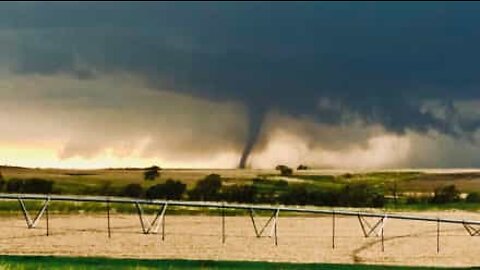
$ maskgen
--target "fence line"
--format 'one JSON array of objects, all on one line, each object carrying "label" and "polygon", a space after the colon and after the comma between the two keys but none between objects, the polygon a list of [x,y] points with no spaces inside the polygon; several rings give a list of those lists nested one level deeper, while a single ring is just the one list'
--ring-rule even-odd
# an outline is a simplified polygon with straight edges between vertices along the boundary
[{"label": "fence line", "polygon": [[[222,243],[225,243],[225,209],[245,210],[249,213],[256,236],[261,237],[269,225],[271,230],[269,236],[274,238],[274,244],[278,246],[277,237],[277,227],[280,212],[285,212],[328,215],[332,215],[332,248],[335,249],[335,218],[338,216],[350,216],[357,217],[363,233],[366,238],[374,236],[381,237],[382,249],[383,252],[384,228],[387,219],[405,220],[425,222],[434,222],[437,226],[436,234],[437,244],[437,252],[440,252],[440,224],[445,223],[462,225],[470,236],[480,236],[480,221],[459,219],[396,214],[386,212],[382,213],[333,209],[323,209],[304,207],[270,206],[262,205],[238,204],[219,202],[182,201],[170,200],[150,200],[115,197],[89,196],[57,195],[22,194],[0,194],[0,200],[17,200],[23,213],[28,229],[34,228],[45,212],[47,221],[47,236],[49,235],[48,216],[48,208],[51,203],[55,201],[84,202],[106,203],[108,231],[108,237],[111,237],[110,218],[110,208],[111,203],[129,204],[135,205],[137,210],[143,234],[156,233],[162,226],[162,240],[165,240],[165,217],[168,206],[206,208],[213,208],[221,211],[222,219]],[[44,201],[36,216],[32,220],[23,200],[37,200]],[[145,220],[144,213],[142,205],[153,205],[161,207],[156,214],[154,219],[150,222]],[[258,228],[255,219],[255,211],[271,211],[272,214],[266,223]],[[378,219],[372,224],[370,224],[366,218],[373,218]]]}]

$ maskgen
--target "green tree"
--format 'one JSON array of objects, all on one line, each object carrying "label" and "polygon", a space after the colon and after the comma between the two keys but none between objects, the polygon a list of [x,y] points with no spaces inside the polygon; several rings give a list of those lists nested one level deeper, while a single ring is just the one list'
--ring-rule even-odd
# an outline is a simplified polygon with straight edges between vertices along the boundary
[{"label": "green tree", "polygon": [[4,185],[5,187],[5,182],[6,182],[0,170],[0,190],[3,190]]},{"label": "green tree", "polygon": [[293,174],[293,170],[287,166],[285,165],[277,165],[275,169],[280,171],[281,175],[284,176],[291,176]]},{"label": "green tree", "polygon": [[52,181],[39,178],[19,179],[15,178],[8,181],[6,185],[6,191],[12,193],[23,193],[44,194],[48,194],[52,193],[54,183]]},{"label": "green tree", "polygon": [[222,188],[222,199],[229,202],[250,203],[251,203],[255,202],[255,198],[257,193],[256,187],[251,185],[233,185],[229,186],[226,186]]},{"label": "green tree", "polygon": [[397,207],[398,197],[398,189],[399,191],[397,180],[394,180],[389,183],[387,188],[390,192],[392,197],[393,197],[395,207],[396,205]]},{"label": "green tree", "polygon": [[6,191],[10,193],[18,193],[22,192],[23,182],[23,180],[22,179],[14,178],[12,179],[10,179],[6,184]]},{"label": "green tree", "polygon": [[39,178],[29,178],[31,179],[26,179],[23,183],[23,192],[26,193],[46,194],[50,194],[53,190],[53,185],[54,185],[53,181],[48,180]]},{"label": "green tree", "polygon": [[172,179],[168,179],[165,183],[155,185],[150,187],[146,192],[146,197],[149,199],[160,199],[177,200],[181,199],[186,189],[186,184]]},{"label": "green tree", "polygon": [[220,197],[220,191],[222,184],[221,176],[217,174],[211,174],[206,176],[203,180],[198,181],[193,189],[189,191],[189,198],[192,200],[218,200]]},{"label": "green tree", "polygon": [[97,191],[99,195],[106,196],[110,196],[115,195],[116,192],[115,191],[112,187],[112,185],[111,181],[107,181],[103,183],[102,183],[98,189]]},{"label": "green tree", "polygon": [[434,192],[434,196],[432,197],[431,202],[434,203],[440,204],[447,203],[456,202],[460,200],[460,191],[457,189],[455,185],[447,185],[447,186],[436,188]]},{"label": "green tree", "polygon": [[339,204],[343,206],[358,207],[381,207],[384,205],[385,201],[384,195],[372,186],[366,183],[352,183],[347,185],[339,192]]},{"label": "green tree", "polygon": [[305,165],[301,164],[297,167],[297,170],[309,170],[309,167]]},{"label": "green tree", "polygon": [[131,183],[133,184],[128,184],[123,190],[122,195],[125,196],[129,197],[138,198],[143,196],[144,191],[141,185],[136,183]]},{"label": "green tree", "polygon": [[302,184],[298,184],[296,185],[292,185],[288,187],[287,191],[280,195],[279,200],[282,204],[291,205],[305,205],[309,203],[310,203],[310,195],[308,191],[306,186]]},{"label": "green tree", "polygon": [[472,192],[468,194],[466,198],[466,202],[469,203],[479,203],[480,201],[480,193],[478,192]]},{"label": "green tree", "polygon": [[144,174],[144,180],[149,181],[153,181],[160,176],[160,172],[161,168],[157,166],[152,166],[150,167],[145,169]]}]

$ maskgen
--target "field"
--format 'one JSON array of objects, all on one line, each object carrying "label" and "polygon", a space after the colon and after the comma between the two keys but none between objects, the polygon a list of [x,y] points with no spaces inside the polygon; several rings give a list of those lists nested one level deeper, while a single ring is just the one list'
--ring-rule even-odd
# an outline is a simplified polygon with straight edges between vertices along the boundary
[{"label": "field", "polygon": [[[5,178],[9,179],[14,178],[31,178],[35,177],[53,180],[58,183],[76,185],[99,185],[110,182],[114,185],[119,185],[132,183],[149,184],[154,184],[143,180],[143,169],[109,169],[87,170],[51,169],[38,169],[15,167],[0,167],[0,169]],[[240,181],[253,178],[262,175],[279,174],[274,170],[248,170],[226,169],[162,169],[160,178],[155,181],[157,182],[168,179],[178,179],[188,184],[186,185],[192,185],[198,180],[209,174],[214,173],[220,174],[228,181]]]},{"label": "field", "polygon": [[36,169],[16,167],[0,167],[0,171],[6,180],[18,178],[20,179],[35,178],[45,179],[54,181],[57,192],[71,194],[82,194],[96,192],[103,189],[120,189],[129,184],[135,183],[140,184],[145,188],[166,180],[171,179],[179,180],[191,187],[199,180],[212,173],[220,174],[227,183],[244,183],[260,175],[269,174],[267,175],[277,174],[274,170],[221,170],[166,169],[162,170],[159,178],[154,181],[144,181],[143,173],[143,169],[109,169],[87,170],[42,169]]},{"label": "field", "polygon": [[199,180],[212,173],[219,174],[225,184],[251,184],[254,178],[258,178],[270,180],[284,180],[290,183],[304,183],[323,188],[339,188],[348,183],[361,182],[376,186],[387,185],[395,182],[398,186],[398,192],[421,193],[431,193],[438,187],[453,184],[461,191],[466,193],[480,190],[480,170],[411,170],[370,172],[365,171],[315,170],[296,171],[290,176],[281,176],[277,170],[264,170],[212,169],[163,169],[159,178],[154,181],[143,181],[143,169],[109,169],[87,170],[39,169],[0,166],[0,171],[6,180],[17,178],[23,179],[32,178],[40,178],[54,181],[56,192],[71,194],[83,194],[108,188],[119,189],[128,184],[137,183],[146,188],[169,179],[181,180],[189,189]]},{"label": "field", "polygon": [[[49,237],[45,235],[45,216],[41,221],[38,228],[27,230],[17,201],[1,201],[0,206],[0,255],[0,269],[38,269],[31,265],[45,265],[44,269],[89,269],[91,264],[105,264],[105,268],[134,269],[148,269],[162,265],[163,269],[289,269],[371,269],[371,265],[441,267],[470,267],[480,265],[477,248],[480,237],[470,237],[462,226],[441,224],[440,253],[436,249],[436,224],[407,221],[387,220],[383,253],[379,237],[364,238],[356,217],[338,217],[336,223],[335,249],[332,249],[332,218],[328,216],[303,216],[281,213],[278,227],[279,245],[275,246],[271,237],[256,238],[248,214],[240,211],[228,211],[226,222],[226,243],[221,242],[221,219],[217,210],[198,210],[182,208],[169,208],[166,220],[166,239],[162,242],[160,234],[146,235],[141,233],[140,224],[133,205],[111,204],[112,238],[107,237],[107,223],[105,215],[105,205],[93,203],[54,202],[49,207],[50,214]],[[363,183],[376,188],[384,189],[389,200],[383,209],[353,209],[365,211],[395,211],[401,213],[415,211],[414,215],[480,220],[480,203],[458,202],[434,205],[425,203],[393,205],[387,189],[392,183],[396,183],[399,194],[431,194],[438,187],[453,184],[464,193],[480,191],[480,171],[441,170],[362,172],[316,170],[296,171],[290,176],[282,176],[276,170],[210,170],[164,169],[156,181],[144,181],[142,169],[71,170],[0,167],[4,180],[38,178],[54,181],[56,193],[103,195],[101,191],[114,189],[118,190],[131,183],[141,184],[145,189],[168,179],[180,180],[190,188],[194,187],[198,181],[213,173],[221,175],[224,185],[255,183],[257,188],[275,191],[280,180],[293,186],[299,184],[324,190],[339,190],[351,183]],[[40,202],[26,202],[28,209],[38,209]],[[259,213],[259,220],[266,221],[270,213]],[[146,213],[152,214],[155,209],[146,206]],[[131,259],[118,262],[112,258]],[[27,256],[62,256],[58,257],[31,257]],[[321,263],[335,263],[332,267]],[[284,263],[280,264],[266,264],[265,262]]]},{"label": "field", "polygon": [[[303,263],[367,264],[376,265],[470,267],[479,265],[477,249],[480,237],[470,237],[461,225],[451,225],[441,224],[440,253],[436,253],[436,224],[416,222],[389,220],[385,228],[385,249],[382,253],[380,237],[364,238],[356,217],[338,217],[336,221],[335,249],[332,249],[332,218],[327,216],[280,216],[278,227],[278,246],[274,245],[272,237],[256,238],[249,216],[230,216],[226,218],[226,243],[221,242],[221,218],[217,216],[203,216],[167,215],[164,242],[160,234],[142,235],[137,215],[116,214],[112,218],[112,238],[107,237],[107,223],[105,215],[69,215],[51,214],[49,224],[50,236],[45,236],[45,218],[37,229],[27,230],[22,215],[17,216],[3,217],[0,222],[0,253],[6,255],[46,255],[78,257],[102,257],[148,259],[175,259],[229,261],[257,261]],[[455,211],[456,212],[423,212],[417,214],[435,217],[439,216],[474,219],[480,220],[480,214],[476,213]],[[258,221],[265,221],[268,217],[259,217]]]}]

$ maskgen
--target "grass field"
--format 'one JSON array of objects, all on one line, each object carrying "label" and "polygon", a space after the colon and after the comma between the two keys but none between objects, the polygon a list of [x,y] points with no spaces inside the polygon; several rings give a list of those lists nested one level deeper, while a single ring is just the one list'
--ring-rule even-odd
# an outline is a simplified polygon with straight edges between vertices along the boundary
[{"label": "grass field", "polygon": [[360,265],[332,264],[300,264],[278,263],[231,261],[205,261],[183,260],[149,260],[127,259],[93,258],[62,257],[40,256],[0,256],[0,269],[12,269],[25,270],[34,269],[65,270],[113,269],[128,270],[158,269],[161,270],[182,270],[191,269],[214,270],[240,270],[247,269],[252,270],[263,269],[267,270],[271,269],[282,270],[314,270],[312,269],[321,270],[333,269],[344,270],[359,270],[368,269],[377,270],[384,269],[399,270],[403,269],[408,270],[438,269],[439,268],[417,267],[407,267]]},{"label": "grass field", "polygon": [[199,180],[212,173],[220,174],[225,183],[251,183],[253,178],[263,178],[273,180],[282,179],[291,182],[300,182],[309,183],[328,188],[340,187],[346,183],[355,182],[364,182],[375,185],[380,185],[396,181],[399,186],[399,190],[403,192],[432,192],[434,188],[443,185],[454,184],[463,192],[480,191],[480,171],[463,171],[439,170],[431,171],[427,170],[405,171],[354,172],[323,170],[315,170],[295,171],[294,175],[287,177],[280,176],[278,171],[273,170],[205,169],[165,169],[161,171],[161,175],[156,181],[143,181],[143,169],[110,169],[86,170],[41,169],[0,166],[0,171],[6,180],[14,178],[42,178],[54,181],[58,187],[68,192],[78,192],[89,187],[98,187],[109,183],[114,187],[134,183],[139,183],[146,187],[168,179],[174,179],[182,181],[191,187]]},{"label": "grass field", "polygon": [[[252,184],[254,179],[262,179],[254,184],[258,190],[278,192],[281,187],[277,185],[280,181],[287,182],[291,185],[303,184],[312,189],[327,190],[339,190],[346,185],[352,183],[364,183],[384,191],[385,196],[392,196],[387,189],[395,182],[399,194],[430,195],[436,188],[454,184],[463,194],[480,191],[480,171],[470,170],[416,170],[365,172],[355,172],[324,170],[308,170],[296,171],[290,176],[281,176],[278,171],[273,170],[203,169],[167,169],[161,170],[161,176],[154,181],[144,181],[142,169],[108,169],[86,170],[41,169],[0,166],[0,171],[5,181],[17,178],[18,179],[39,178],[54,181],[54,193],[62,194],[95,195],[120,194],[127,184],[135,183],[139,184],[146,190],[151,186],[163,182],[168,179],[181,180],[190,189],[200,180],[206,176],[213,173],[221,175],[224,186],[235,184]],[[388,199],[385,208],[411,211],[431,209],[451,209],[476,210],[480,209],[480,204],[460,202],[438,205],[421,203],[393,205]],[[57,204],[57,209],[66,212],[75,211],[78,205],[66,204]],[[100,210],[103,206],[83,205],[84,211],[93,212]],[[8,203],[0,203],[0,211],[4,212],[12,209]],[[117,212],[130,212],[130,207],[116,206]]]}]

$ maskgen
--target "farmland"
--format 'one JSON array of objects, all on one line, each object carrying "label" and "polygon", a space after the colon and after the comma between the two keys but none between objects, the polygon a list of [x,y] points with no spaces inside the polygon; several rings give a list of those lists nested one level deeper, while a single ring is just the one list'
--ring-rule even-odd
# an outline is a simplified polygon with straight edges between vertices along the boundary
[{"label": "farmland", "polygon": [[[269,237],[256,238],[247,213],[235,210],[226,211],[226,242],[222,243],[219,211],[212,209],[199,210],[179,207],[168,207],[164,242],[158,234],[142,235],[134,206],[125,204],[111,204],[112,238],[107,237],[105,205],[93,203],[53,202],[49,205],[50,217],[50,236],[45,235],[45,217],[36,229],[27,230],[16,201],[1,201],[0,206],[1,220],[0,253],[8,256],[1,257],[0,266],[8,270],[10,265],[24,265],[24,269],[30,269],[33,258],[47,265],[71,265],[69,269],[88,269],[89,263],[96,260],[106,265],[122,264],[127,269],[148,269],[160,262],[170,269],[188,269],[194,267],[205,269],[250,269],[270,267],[274,269],[341,269],[370,269],[371,265],[416,266],[444,266],[467,267],[478,265],[476,250],[471,248],[478,245],[478,237],[470,237],[462,226],[442,224],[440,246],[440,253],[436,252],[436,224],[391,220],[385,226],[385,251],[381,252],[381,244],[378,237],[366,238],[361,234],[360,226],[356,217],[337,217],[335,249],[332,248],[332,220],[330,216],[319,216],[281,213],[279,221],[279,245],[275,246]],[[348,187],[358,183],[377,192],[383,192],[387,202],[378,209],[352,208],[363,211],[394,211],[401,213],[416,211],[415,215],[480,220],[480,216],[474,211],[480,208],[478,203],[469,203],[464,200],[438,204],[428,201],[408,203],[406,198],[412,194],[431,196],[439,186],[454,185],[466,195],[480,189],[480,173],[475,171],[403,171],[357,172],[313,170],[296,171],[291,175],[285,176],[274,170],[180,170],[162,169],[158,178],[152,181],[144,181],[144,169],[64,170],[2,167],[4,193],[9,182],[15,179],[45,179],[53,182],[53,193],[110,196],[111,192],[115,192],[132,183],[139,184],[144,190],[170,179],[184,183],[189,191],[195,189],[201,181],[213,174],[220,175],[222,188],[238,185],[251,185],[259,192],[285,192],[302,188],[306,190],[342,192]],[[389,188],[396,183],[399,203],[394,205]],[[26,201],[27,208],[33,211],[40,206],[40,202]],[[258,212],[259,223],[265,222],[271,213]],[[153,214],[156,208],[144,206],[146,214]],[[27,257],[32,256],[67,256],[73,258],[43,257]],[[122,262],[107,258],[130,258]],[[191,193],[185,193],[181,199],[190,199]],[[324,262],[341,264],[333,266],[319,264]],[[265,264],[266,261],[285,264]],[[422,250],[411,248],[415,246],[422,246]],[[320,203],[317,207],[331,207]],[[255,261],[251,265],[244,261]],[[176,261],[181,258],[187,261]]]},{"label": "farmland", "polygon": [[[50,218],[50,236],[45,236],[45,219],[42,220],[37,228],[28,230],[19,212],[17,216],[3,217],[0,221],[0,253],[6,255],[21,255],[85,257],[98,257],[169,260],[176,259],[195,260],[276,262],[281,263],[322,263],[374,265],[467,267],[478,266],[478,251],[474,247],[478,246],[479,237],[470,237],[461,225],[441,224],[440,253],[436,252],[436,223],[429,223],[389,220],[385,228],[385,247],[382,253],[380,238],[376,237],[367,238],[363,237],[358,220],[354,217],[337,217],[336,230],[335,249],[332,249],[332,218],[328,216],[312,216],[292,217],[280,215],[278,227],[278,246],[274,245],[272,237],[256,238],[249,216],[230,216],[226,218],[226,241],[222,244],[221,229],[221,220],[220,216],[188,215],[173,215],[169,212],[166,217],[165,240],[158,234],[143,235],[136,215],[115,214],[111,216],[112,235],[108,239],[106,216],[95,214],[76,214],[72,215],[52,214]],[[479,213],[456,212],[423,212],[417,214],[423,216],[480,219]],[[266,221],[267,217],[258,217],[257,221],[261,223]]]},{"label": "farmland", "polygon": [[323,186],[332,186],[341,185],[348,182],[362,181],[372,184],[382,184],[394,181],[398,182],[402,191],[433,192],[434,187],[442,185],[453,184],[457,185],[459,189],[466,192],[480,190],[480,171],[474,170],[415,170],[360,172],[353,172],[334,170],[313,170],[297,171],[290,177],[281,176],[277,170],[225,169],[163,169],[159,178],[154,182],[143,181],[143,169],[108,169],[86,170],[50,169],[41,169],[0,166],[0,170],[5,179],[20,178],[40,178],[52,180],[62,189],[69,192],[75,192],[75,188],[98,187],[107,184],[116,187],[131,183],[139,183],[146,187],[168,179],[177,179],[192,187],[199,180],[210,174],[219,174],[228,183],[247,183],[256,178],[265,178],[275,180],[282,179],[291,182],[311,182]]},{"label": "farmland", "polygon": [[[0,173],[4,176],[0,187],[4,193],[41,193],[34,187],[26,191],[18,188],[18,185],[8,185],[12,183],[32,179],[51,182],[52,186],[47,193],[61,194],[143,197],[158,184],[162,185],[168,180],[185,186],[185,190],[172,197],[168,190],[152,196],[159,199],[165,198],[203,200],[223,200],[235,202],[278,204],[311,204],[322,206],[382,207],[389,209],[417,210],[436,209],[454,209],[475,210],[480,208],[480,172],[472,170],[413,170],[369,172],[361,171],[354,172],[326,170],[298,170],[289,175],[281,175],[279,171],[274,170],[198,169],[162,169],[158,178],[150,181],[144,181],[144,169],[139,168],[84,170],[39,169],[12,167],[0,167]],[[191,192],[199,182],[211,175],[217,175],[222,183],[218,195],[205,197],[202,193],[196,195]],[[437,203],[432,197],[437,189],[454,185],[459,197]],[[357,195],[353,194],[351,198],[342,198],[342,194],[349,190],[349,186],[361,190],[368,189],[370,193]],[[125,191],[129,185],[137,188],[133,194]],[[474,199],[466,203],[465,199],[471,192]],[[9,207],[0,205],[1,210]],[[239,197],[239,193],[246,193]]]}]

